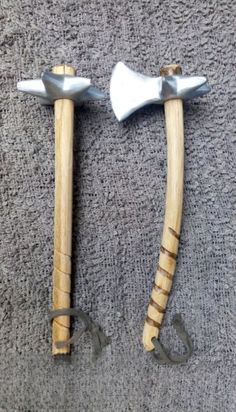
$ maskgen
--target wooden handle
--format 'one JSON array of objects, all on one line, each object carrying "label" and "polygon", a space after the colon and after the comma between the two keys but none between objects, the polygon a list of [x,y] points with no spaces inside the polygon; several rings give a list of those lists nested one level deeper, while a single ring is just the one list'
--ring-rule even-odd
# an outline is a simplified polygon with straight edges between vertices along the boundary
[{"label": "wooden handle", "polygon": [[155,278],[155,283],[151,295],[147,316],[144,327],[143,340],[143,345],[148,352],[155,348],[150,340],[154,337],[158,337],[173,279],[176,263],[181,225],[183,194],[184,164],[184,136],[183,113],[183,104],[181,99],[173,99],[165,102],[164,106],[165,112],[165,117],[167,141],[167,182],[166,205],[163,233],[159,261]]},{"label": "wooden handle", "polygon": [[[74,101],[67,99],[55,100],[54,108],[55,120],[55,203],[54,226],[54,256],[53,279],[53,309],[70,308],[71,276],[72,229],[72,188],[73,158],[73,136],[74,114]],[[70,337],[70,316],[61,316],[53,319],[52,330],[52,352],[54,355],[59,354],[65,354],[70,352],[70,347],[66,346],[59,349],[55,347],[55,342],[60,341],[67,341]],[[75,75],[75,70],[71,67],[62,65],[60,66],[55,66],[52,71],[57,74],[62,74]]]}]

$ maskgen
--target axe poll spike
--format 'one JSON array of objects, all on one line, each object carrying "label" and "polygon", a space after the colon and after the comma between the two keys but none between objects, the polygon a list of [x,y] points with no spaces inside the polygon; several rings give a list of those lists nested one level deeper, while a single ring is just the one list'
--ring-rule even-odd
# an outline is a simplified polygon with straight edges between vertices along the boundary
[{"label": "axe poll spike", "polygon": [[154,351],[157,347],[160,352],[158,356],[153,352],[156,359],[161,363],[180,363],[187,360],[192,351],[192,343],[181,323],[181,319],[177,317],[173,323],[178,335],[187,348],[187,353],[175,357],[166,353],[158,340],[159,334],[174,276],[180,236],[182,215],[184,174],[184,133],[183,100],[201,96],[211,91],[206,78],[202,76],[183,76],[181,67],[175,63],[161,68],[159,77],[149,77],[135,72],[119,61],[115,67],[112,75],[110,89],[111,102],[116,117],[120,121],[125,119],[139,108],[151,103],[164,104],[166,136],[167,140],[167,177],[166,200],[164,223],[159,261],[156,272],[154,286],[152,290],[143,332],[143,344],[146,351]]},{"label": "axe poll spike", "polygon": [[[74,118],[74,105],[84,100],[99,99],[104,97],[103,93],[91,85],[91,80],[75,76],[75,69],[67,65],[60,65],[53,67],[52,72],[43,72],[41,79],[18,82],[17,90],[39,97],[43,104],[54,104],[55,126],[55,200],[54,223],[54,248],[53,271],[53,315],[51,316],[52,322],[52,351],[53,355],[62,354],[66,354],[70,352],[70,334],[70,317],[77,313],[81,314],[81,311],[72,309],[70,296],[71,292],[71,266],[72,244],[72,198],[73,176],[73,140]],[[91,320],[91,331],[94,326]]]}]

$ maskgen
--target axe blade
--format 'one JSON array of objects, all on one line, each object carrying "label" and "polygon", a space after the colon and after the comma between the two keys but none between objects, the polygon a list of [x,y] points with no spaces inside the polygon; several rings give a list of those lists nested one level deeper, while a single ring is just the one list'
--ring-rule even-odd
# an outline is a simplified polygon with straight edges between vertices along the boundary
[{"label": "axe blade", "polygon": [[118,62],[115,67],[112,74],[110,86],[110,93],[112,108],[119,122],[120,121],[124,120],[138,109],[148,104],[158,102],[161,88],[161,78],[154,78],[140,74],[130,69],[123,62]]}]

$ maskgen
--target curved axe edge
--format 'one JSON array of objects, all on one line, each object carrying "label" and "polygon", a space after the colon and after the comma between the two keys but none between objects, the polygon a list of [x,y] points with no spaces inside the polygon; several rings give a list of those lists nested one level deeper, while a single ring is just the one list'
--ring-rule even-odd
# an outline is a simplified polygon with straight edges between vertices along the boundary
[{"label": "curved axe edge", "polygon": [[132,70],[126,66],[123,62],[118,62],[113,70],[110,85],[110,95],[112,107],[116,117],[120,121],[124,120],[137,110],[145,105],[157,102],[161,86],[161,78],[155,78],[143,75]]}]

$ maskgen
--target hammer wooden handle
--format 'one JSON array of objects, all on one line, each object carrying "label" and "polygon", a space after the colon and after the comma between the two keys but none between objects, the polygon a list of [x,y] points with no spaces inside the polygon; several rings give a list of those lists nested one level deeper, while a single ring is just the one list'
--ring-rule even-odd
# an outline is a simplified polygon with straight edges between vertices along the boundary
[{"label": "hammer wooden handle", "polygon": [[[73,182],[72,178],[73,170],[73,136],[74,114],[74,101],[67,99],[55,100],[54,108],[55,116],[55,203],[54,226],[54,256],[53,279],[53,309],[70,308],[71,276],[72,229],[72,188]],[[70,316],[60,316],[53,319],[52,330],[52,351],[54,355],[59,354],[65,354],[70,352],[70,347],[68,346],[58,349],[54,342],[69,340],[70,336]],[[75,75],[75,70],[71,67],[62,65],[53,67],[53,73],[60,74]]]},{"label": "hammer wooden handle", "polygon": [[164,102],[167,143],[167,183],[166,204],[163,233],[159,261],[155,278],[155,283],[151,295],[147,316],[144,327],[143,340],[144,347],[148,352],[155,348],[151,340],[154,337],[158,337],[173,280],[176,264],[178,249],[182,215],[183,191],[184,169],[184,136],[183,113],[183,103],[181,99],[174,99]]}]

